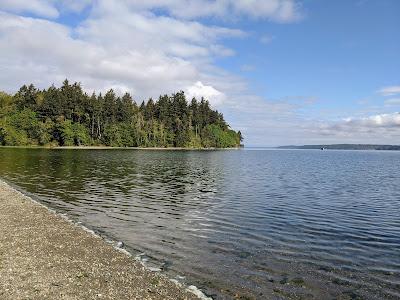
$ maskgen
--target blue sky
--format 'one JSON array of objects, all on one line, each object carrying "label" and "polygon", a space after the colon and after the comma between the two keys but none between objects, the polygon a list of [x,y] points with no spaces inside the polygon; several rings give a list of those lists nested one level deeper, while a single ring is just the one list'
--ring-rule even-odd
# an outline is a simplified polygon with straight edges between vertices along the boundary
[{"label": "blue sky", "polygon": [[289,0],[167,0],[153,1],[121,0],[117,1],[93,0],[54,0],[10,1],[0,0],[0,67],[2,71],[0,89],[14,93],[21,84],[32,82],[43,88],[54,82],[58,86],[66,76],[73,81],[80,81],[87,91],[100,91],[112,88],[121,93],[129,90],[138,101],[150,97],[183,89],[188,96],[206,96],[215,108],[222,111],[233,128],[243,131],[246,145],[269,146],[288,144],[333,143],[383,143],[400,144],[400,17],[400,0],[339,0],[335,1]]},{"label": "blue sky", "polygon": [[[301,21],[289,24],[280,24],[248,20],[240,23],[238,27],[269,36],[271,40],[267,45],[260,42],[257,35],[245,41],[229,41],[229,46],[237,51],[238,55],[218,62],[221,66],[235,73],[240,73],[249,80],[251,88],[263,97],[277,99],[288,96],[306,96],[318,98],[317,105],[324,109],[342,109],[346,112],[356,111],[360,108],[359,100],[368,99],[376,103],[383,103],[384,98],[374,92],[379,88],[386,85],[395,85],[399,83],[400,55],[400,1],[353,1],[303,1],[304,17]],[[242,65],[251,66],[251,70],[243,72]]]}]

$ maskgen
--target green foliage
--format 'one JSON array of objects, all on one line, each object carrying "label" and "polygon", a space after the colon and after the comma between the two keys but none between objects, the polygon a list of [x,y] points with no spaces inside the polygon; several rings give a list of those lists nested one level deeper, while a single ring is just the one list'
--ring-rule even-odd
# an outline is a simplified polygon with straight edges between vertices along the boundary
[{"label": "green foliage", "polygon": [[70,120],[64,120],[57,124],[56,131],[56,135],[61,146],[75,146],[86,145],[90,144],[90,139],[87,128],[83,125],[78,123],[74,123]]},{"label": "green foliage", "polygon": [[105,144],[105,145],[110,146],[116,147],[120,147],[124,146],[123,144],[122,133],[120,129],[117,124],[113,124],[105,127],[103,140]]},{"label": "green foliage", "polygon": [[205,127],[203,131],[203,146],[206,147],[225,148],[234,147],[240,144],[240,137],[235,131],[231,130],[224,130],[219,126],[214,124],[210,124]]},{"label": "green foliage", "polygon": [[194,132],[190,132],[190,135],[188,143],[185,145],[189,148],[202,148],[202,141],[199,135],[196,136]]},{"label": "green foliage", "polygon": [[86,145],[101,145],[125,147],[188,147],[192,148],[209,147],[238,147],[242,139],[241,133],[231,130],[220,113],[211,109],[209,103],[203,98],[199,101],[193,98],[189,104],[183,92],[159,97],[158,102],[150,98],[147,102],[143,101],[139,107],[128,93],[119,98],[111,89],[104,96],[93,94],[89,96],[84,93],[79,83],[70,84],[66,79],[60,89],[52,86],[45,90],[38,90],[32,84],[28,86],[24,85],[15,95],[10,95],[0,92],[0,144],[5,145],[59,145],[63,146]]},{"label": "green foliage", "polygon": [[41,125],[38,120],[35,112],[29,109],[25,108],[21,111],[13,111],[8,114],[2,118],[0,123],[1,137],[2,144],[7,145],[20,145],[37,144],[40,137],[40,133]]},{"label": "green foliage", "polygon": [[10,126],[4,124],[0,124],[0,141],[1,145],[12,146],[17,146],[28,145],[29,141],[26,132],[22,130],[18,130]]},{"label": "green foliage", "polygon": [[41,145],[46,145],[51,144],[53,140],[54,122],[50,119],[46,119],[45,122],[39,122],[39,129],[38,144]]},{"label": "green foliage", "polygon": [[73,134],[74,144],[78,146],[82,145],[86,145],[90,144],[90,139],[87,128],[82,124],[78,123],[74,123],[72,127],[73,130]]},{"label": "green foliage", "polygon": [[74,132],[71,120],[65,120],[57,124],[56,129],[57,134],[59,143],[62,146],[73,146],[74,144]]},{"label": "green foliage", "polygon": [[0,91],[0,118],[6,115],[11,112],[14,108],[15,105],[12,96],[6,93]]}]

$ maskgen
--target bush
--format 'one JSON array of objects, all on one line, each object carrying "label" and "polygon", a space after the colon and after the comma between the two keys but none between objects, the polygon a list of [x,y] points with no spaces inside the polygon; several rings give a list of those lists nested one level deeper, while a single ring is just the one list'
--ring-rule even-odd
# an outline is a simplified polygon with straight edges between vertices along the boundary
[{"label": "bush", "polygon": [[86,145],[90,143],[90,139],[89,134],[87,128],[83,125],[78,123],[74,123],[72,127],[73,133],[73,138],[74,144],[78,146],[82,145]]},{"label": "bush", "polygon": [[51,119],[45,119],[47,120],[43,123],[39,123],[39,134],[38,143],[41,145],[47,145],[51,143],[54,139],[53,136],[54,126],[54,122],[51,121]]},{"label": "bush", "polygon": [[90,139],[89,134],[87,129],[84,125],[77,123],[72,123],[71,120],[65,120],[57,124],[57,131],[56,135],[58,136],[59,144],[62,146],[75,146],[86,145],[90,143]]},{"label": "bush", "polygon": [[18,146],[27,145],[30,143],[27,135],[25,131],[21,130],[16,130],[15,128],[8,126],[4,126],[0,125],[0,144],[8,146]]},{"label": "bush", "polygon": [[103,140],[105,145],[110,146],[116,147],[120,147],[123,146],[122,134],[121,134],[119,126],[118,127],[115,123],[114,125],[106,126],[104,130]]},{"label": "bush", "polygon": [[235,131],[231,130],[223,130],[220,126],[213,124],[206,126],[203,130],[202,135],[203,147],[214,147],[221,148],[236,147],[240,145],[240,137]]},{"label": "bush", "polygon": [[66,120],[57,124],[57,135],[59,139],[59,144],[62,146],[73,146],[74,144],[74,131],[72,126],[72,122],[70,120]]}]

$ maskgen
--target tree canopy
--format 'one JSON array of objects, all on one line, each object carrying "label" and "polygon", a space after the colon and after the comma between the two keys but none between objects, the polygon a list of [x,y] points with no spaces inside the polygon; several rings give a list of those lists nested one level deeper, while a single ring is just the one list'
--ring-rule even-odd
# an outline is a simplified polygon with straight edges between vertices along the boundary
[{"label": "tree canopy", "polygon": [[157,101],[151,99],[138,105],[128,93],[120,97],[110,90],[103,95],[94,93],[90,95],[86,94],[79,83],[71,83],[66,79],[60,89],[53,86],[43,90],[39,90],[32,84],[23,86],[13,96],[0,91],[0,144],[13,146],[26,145],[72,146],[89,145],[99,145],[129,147],[170,147],[205,148],[213,147],[218,148],[239,146],[242,140],[241,132],[232,130],[218,111],[211,109],[209,102],[203,98],[199,100],[194,98],[188,103],[183,91],[170,95],[161,95]]}]

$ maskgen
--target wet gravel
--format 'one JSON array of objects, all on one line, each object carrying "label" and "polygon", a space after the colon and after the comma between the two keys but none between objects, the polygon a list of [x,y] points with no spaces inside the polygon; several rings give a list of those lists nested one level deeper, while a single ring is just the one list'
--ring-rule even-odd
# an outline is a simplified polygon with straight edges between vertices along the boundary
[{"label": "wet gravel", "polygon": [[115,248],[101,238],[90,233],[64,219],[18,192],[0,180],[0,300],[17,299],[200,299],[184,287],[178,285],[161,275],[150,271],[141,264]]}]

